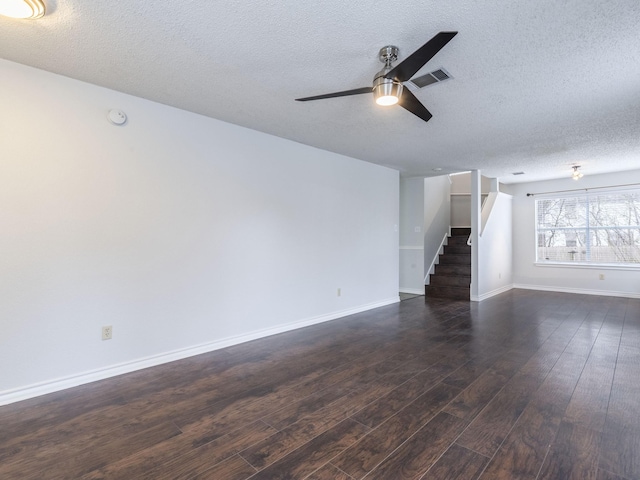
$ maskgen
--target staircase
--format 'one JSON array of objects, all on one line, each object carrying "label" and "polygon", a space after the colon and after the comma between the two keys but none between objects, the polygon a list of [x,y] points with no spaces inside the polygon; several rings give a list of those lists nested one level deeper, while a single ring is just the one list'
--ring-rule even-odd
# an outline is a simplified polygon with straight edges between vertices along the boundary
[{"label": "staircase", "polygon": [[435,268],[435,273],[430,275],[430,284],[425,286],[425,297],[449,298],[464,300],[469,300],[470,296],[471,270],[471,247],[466,244],[470,234],[470,228],[452,228],[448,243],[444,248],[444,253],[439,255],[439,261]]}]

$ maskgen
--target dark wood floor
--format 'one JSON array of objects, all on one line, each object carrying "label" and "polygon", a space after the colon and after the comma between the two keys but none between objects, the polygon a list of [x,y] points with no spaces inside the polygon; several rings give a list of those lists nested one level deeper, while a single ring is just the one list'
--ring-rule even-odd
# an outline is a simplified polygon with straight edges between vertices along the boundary
[{"label": "dark wood floor", "polygon": [[370,479],[547,479],[640,480],[640,300],[514,290],[478,304],[420,297],[376,310],[0,408],[0,479],[6,479],[329,479],[333,480]]}]

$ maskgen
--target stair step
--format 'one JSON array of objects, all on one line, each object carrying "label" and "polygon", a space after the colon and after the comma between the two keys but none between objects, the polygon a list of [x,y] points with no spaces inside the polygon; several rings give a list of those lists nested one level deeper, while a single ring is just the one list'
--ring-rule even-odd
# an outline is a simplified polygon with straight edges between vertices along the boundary
[{"label": "stair step", "polygon": [[456,275],[471,276],[471,265],[463,264],[439,264],[435,266],[435,275],[458,276]]},{"label": "stair step", "polygon": [[456,264],[465,265],[471,265],[471,254],[444,254],[439,256],[439,264],[444,265]]},{"label": "stair step", "polygon": [[454,227],[452,228],[451,229],[451,235],[454,236],[466,236],[468,237],[471,233],[471,228],[458,227]]},{"label": "stair step", "polygon": [[443,298],[447,298],[465,300],[470,300],[470,292],[469,287],[445,286],[438,286],[426,285],[425,288],[425,296],[430,297]]},{"label": "stair step", "polygon": [[468,237],[468,235],[465,235],[461,236],[452,236],[448,237],[447,244],[448,245],[454,245],[458,246],[467,245]]},{"label": "stair step", "polygon": [[445,245],[444,248],[444,253],[445,255],[452,254],[466,254],[470,255],[471,253],[471,247],[467,245],[466,244],[466,240],[464,245]]},{"label": "stair step", "polygon": [[434,286],[458,286],[465,287],[469,288],[471,281],[471,277],[466,275],[453,276],[441,275],[435,275],[430,275],[429,285]]}]

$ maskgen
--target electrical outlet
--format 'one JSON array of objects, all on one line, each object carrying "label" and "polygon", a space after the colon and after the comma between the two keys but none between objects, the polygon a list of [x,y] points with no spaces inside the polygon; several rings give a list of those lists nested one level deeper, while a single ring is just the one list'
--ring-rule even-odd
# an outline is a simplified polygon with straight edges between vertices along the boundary
[{"label": "electrical outlet", "polygon": [[603,274],[599,274],[599,280],[605,280],[605,275]]},{"label": "electrical outlet", "polygon": [[340,297],[341,295],[341,288],[338,288],[337,291],[337,296]]},{"label": "electrical outlet", "polygon": [[102,340],[108,340],[112,339],[112,326],[103,326],[102,329]]}]

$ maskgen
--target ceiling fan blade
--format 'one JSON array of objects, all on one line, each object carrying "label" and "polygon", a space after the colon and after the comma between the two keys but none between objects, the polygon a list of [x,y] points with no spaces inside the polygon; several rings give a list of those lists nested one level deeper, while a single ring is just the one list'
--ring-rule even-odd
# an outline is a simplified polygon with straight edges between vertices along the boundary
[{"label": "ceiling fan blade", "polygon": [[402,93],[401,97],[397,105],[399,105],[420,118],[426,122],[433,116],[426,108],[409,90],[405,88]]},{"label": "ceiling fan blade", "polygon": [[307,101],[338,97],[354,95],[369,93],[372,93],[372,87],[363,87],[360,88],[344,91],[337,92],[326,94],[314,96],[295,99],[297,101]]},{"label": "ceiling fan blade", "polygon": [[396,66],[385,75],[386,78],[394,78],[402,82],[407,81],[448,43],[458,32],[440,32],[425,44]]}]

